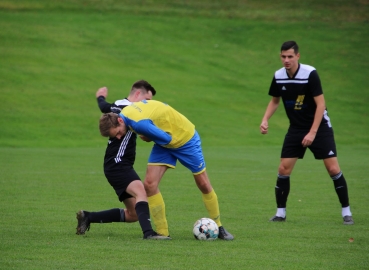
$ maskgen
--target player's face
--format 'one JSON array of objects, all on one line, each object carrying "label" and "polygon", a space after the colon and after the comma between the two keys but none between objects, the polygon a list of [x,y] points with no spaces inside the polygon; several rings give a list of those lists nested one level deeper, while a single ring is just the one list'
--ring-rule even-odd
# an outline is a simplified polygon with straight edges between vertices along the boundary
[{"label": "player's face", "polygon": [[118,118],[119,126],[111,128],[110,131],[110,136],[111,138],[115,138],[120,139],[124,137],[126,133],[126,127],[123,120],[124,119]]},{"label": "player's face", "polygon": [[298,61],[300,57],[300,55],[299,53],[295,54],[294,49],[288,49],[290,50],[283,51],[281,52],[280,57],[284,67],[289,71],[289,70],[293,71],[293,72],[297,70],[298,66]]}]

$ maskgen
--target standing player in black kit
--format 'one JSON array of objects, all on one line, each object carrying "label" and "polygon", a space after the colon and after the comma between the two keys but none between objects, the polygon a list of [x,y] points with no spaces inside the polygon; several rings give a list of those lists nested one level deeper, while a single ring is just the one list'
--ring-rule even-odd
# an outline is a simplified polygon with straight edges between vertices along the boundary
[{"label": "standing player in black kit", "polygon": [[281,98],[287,115],[290,121],[290,125],[283,144],[275,192],[277,207],[276,215],[269,220],[271,221],[278,222],[286,220],[286,205],[290,187],[290,176],[297,160],[303,158],[307,147],[314,155],[315,159],[322,159],[327,170],[334,184],[335,189],[342,207],[343,224],[348,225],[354,224],[350,210],[347,184],[337,160],[337,154],[333,131],[326,107],[320,80],[317,72],[315,68],[311,66],[298,63],[300,55],[296,41],[288,41],[282,44],[280,56],[284,67],[276,71],[269,90],[269,94],[272,98],[268,105],[260,126],[260,130],[262,134],[267,134],[268,130],[268,121],[277,109]]},{"label": "standing player in black kit", "polygon": [[[108,181],[115,191],[119,200],[125,204],[126,209],[115,208],[108,210],[96,212],[91,212],[82,210],[78,211],[77,216],[78,223],[77,228],[77,234],[82,235],[90,228],[90,223],[132,222],[139,221],[141,227],[144,235],[144,239],[166,240],[171,238],[166,236],[162,236],[153,231],[150,220],[150,216],[146,193],[142,182],[133,167],[136,151],[136,134],[130,131],[125,135],[122,139],[110,138],[109,139],[104,158],[104,173]],[[113,112],[118,113],[126,106],[131,104],[131,102],[137,102],[146,99],[151,99],[157,92],[147,81],[141,80],[134,83],[128,97],[111,104],[105,101],[108,91],[106,87],[101,88],[97,91],[96,95],[99,108],[104,113]]]}]

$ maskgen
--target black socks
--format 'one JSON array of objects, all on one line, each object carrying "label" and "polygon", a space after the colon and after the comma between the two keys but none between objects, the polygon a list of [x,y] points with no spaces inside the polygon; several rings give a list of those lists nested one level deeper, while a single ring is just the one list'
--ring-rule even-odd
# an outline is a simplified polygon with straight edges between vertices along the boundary
[{"label": "black socks", "polygon": [[150,218],[150,214],[149,209],[148,202],[142,201],[138,202],[137,201],[135,208],[142,231],[145,237],[149,235],[152,235],[153,231],[151,224]]},{"label": "black socks", "polygon": [[277,208],[286,208],[286,204],[290,189],[290,176],[288,176],[278,175],[278,176],[275,189],[275,194],[276,198]]},{"label": "black socks", "polygon": [[114,208],[115,209],[106,210],[98,212],[89,212],[88,215],[88,220],[89,218],[90,223],[103,223],[120,222],[124,222],[125,220],[124,209]]},{"label": "black socks", "polygon": [[[290,176],[288,176],[278,175],[278,176],[275,189],[275,194],[276,198],[277,208],[286,208],[286,204],[290,189]],[[333,179],[334,186],[340,202],[342,206],[342,208],[348,207],[349,205],[349,201],[347,184],[342,172],[341,172],[336,175],[330,177]]]},{"label": "black socks", "polygon": [[[91,212],[85,211],[90,223],[102,223],[121,222],[125,222],[125,218],[124,209],[115,208],[113,209],[96,212]],[[151,223],[148,202],[141,201],[136,203],[135,208],[142,231],[145,237],[149,235],[153,235],[154,232]]]},{"label": "black socks", "polygon": [[341,172],[336,175],[330,177],[333,179],[334,186],[340,202],[342,206],[342,208],[350,206],[349,205],[348,190],[346,181],[344,177],[342,172]]}]

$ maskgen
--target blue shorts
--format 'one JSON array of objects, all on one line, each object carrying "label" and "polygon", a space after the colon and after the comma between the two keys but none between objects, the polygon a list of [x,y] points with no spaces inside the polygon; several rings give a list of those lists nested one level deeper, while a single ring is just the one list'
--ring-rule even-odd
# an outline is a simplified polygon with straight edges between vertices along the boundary
[{"label": "blue shorts", "polygon": [[195,175],[202,173],[206,169],[204,157],[202,152],[200,136],[198,134],[196,130],[194,136],[184,145],[178,148],[167,148],[160,146],[156,144],[153,147],[148,161],[148,165],[163,165],[167,166],[171,168],[175,168],[177,160],[183,165],[187,168]]}]

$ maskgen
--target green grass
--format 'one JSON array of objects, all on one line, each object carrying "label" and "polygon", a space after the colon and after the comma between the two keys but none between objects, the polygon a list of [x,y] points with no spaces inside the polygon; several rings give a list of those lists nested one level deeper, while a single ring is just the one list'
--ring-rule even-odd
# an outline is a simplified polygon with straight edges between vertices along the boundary
[{"label": "green grass", "polygon": [[[197,268],[236,269],[366,269],[369,238],[367,230],[369,208],[366,194],[369,187],[368,181],[364,181],[368,147],[350,147],[340,148],[342,168],[348,181],[352,207],[356,224],[352,226],[343,226],[340,214],[340,207],[331,181],[320,162],[315,161],[310,153],[297,166],[292,178],[292,187],[289,199],[288,222],[281,224],[269,223],[268,219],[274,214],[274,186],[279,147],[206,147],[205,153],[209,175],[219,198],[223,225],[237,237],[233,242],[216,241],[207,243],[194,240],[191,229],[195,220],[206,215],[206,210],[190,174],[181,166],[167,173],[161,185],[162,192],[166,202],[168,220],[173,241],[165,242],[150,242],[141,240],[140,226],[136,223],[91,224],[91,230],[84,236],[75,235],[76,220],[75,213],[78,209],[99,210],[121,207],[113,191],[105,180],[101,170],[103,147],[97,148],[46,149],[32,148],[0,148],[2,169],[1,186],[1,211],[2,223],[0,229],[0,263],[3,269],[193,269]],[[137,171],[143,176],[147,155],[150,149],[140,143],[138,151]],[[349,242],[349,238],[354,238],[354,242]]]},{"label": "green grass", "polygon": [[[0,127],[0,212],[2,219],[0,226],[0,269],[188,269],[201,268],[230,269],[368,269],[369,236],[368,229],[367,171],[369,144],[367,73],[369,69],[369,4],[365,1],[258,1],[167,1],[66,0],[62,1],[20,0],[16,1],[0,1],[0,82],[1,86]],[[102,173],[102,161],[106,140],[99,135],[97,124],[100,114],[96,105],[95,92],[101,85],[109,88],[108,100],[113,101],[126,96],[132,83],[139,79],[146,79],[158,90],[156,99],[167,102],[192,120],[201,136],[209,175],[219,198],[223,224],[237,239],[232,242],[203,243],[193,239],[191,228],[195,220],[206,215],[200,195],[189,173],[181,166],[168,172],[160,185],[165,199],[172,242],[143,242],[138,224],[94,224],[86,236],[75,236],[75,212],[80,209],[101,210],[121,206]],[[321,162],[314,160],[311,154],[297,164],[292,176],[292,184],[288,207],[288,221],[282,225],[266,222],[275,212],[274,188],[281,144],[288,125],[284,112],[281,107],[270,121],[270,135],[259,135],[259,125],[269,98],[267,94],[274,71],[282,66],[278,58],[280,44],[293,38],[300,44],[301,62],[315,66],[321,78],[326,101],[335,132],[340,164],[348,182],[352,209],[356,225],[341,226],[340,208],[332,183]],[[143,178],[150,145],[139,142],[136,169]]]}]

